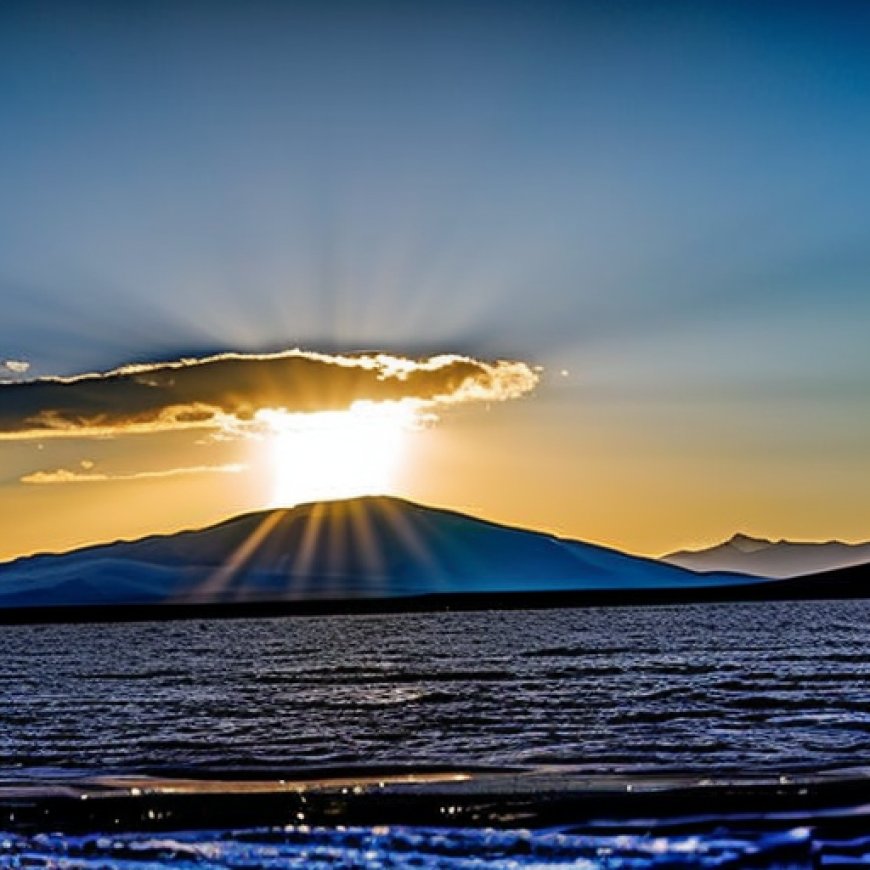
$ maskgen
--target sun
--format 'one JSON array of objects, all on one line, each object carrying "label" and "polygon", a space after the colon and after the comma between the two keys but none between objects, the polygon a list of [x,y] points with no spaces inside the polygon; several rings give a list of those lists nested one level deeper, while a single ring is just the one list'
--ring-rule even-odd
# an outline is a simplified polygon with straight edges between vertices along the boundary
[{"label": "sun", "polygon": [[268,429],[273,479],[272,505],[285,507],[307,502],[386,494],[392,491],[406,451],[408,434],[418,426],[421,418],[413,404],[406,402],[357,402],[348,410],[311,413],[289,413],[283,410],[263,409],[255,417]]}]

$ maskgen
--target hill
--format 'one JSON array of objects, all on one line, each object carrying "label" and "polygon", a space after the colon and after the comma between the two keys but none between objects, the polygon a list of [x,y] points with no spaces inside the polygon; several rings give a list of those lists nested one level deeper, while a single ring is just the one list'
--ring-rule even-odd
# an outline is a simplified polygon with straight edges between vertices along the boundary
[{"label": "hill", "polygon": [[683,550],[664,556],[662,560],[674,565],[698,572],[731,572],[744,573],[767,578],[786,578],[818,573],[870,562],[870,543],[849,544],[838,541],[815,542],[773,541],[737,533],[731,539],[709,548],[697,550]]},{"label": "hill", "polygon": [[426,507],[396,498],[369,497],[246,514],[203,529],[91,547],[59,555],[40,555],[0,565],[0,609],[80,606],[193,605],[264,602],[312,602],[467,594],[568,592],[688,591],[759,582],[758,578],[729,574],[701,574],[595,545],[488,522],[454,512]]}]

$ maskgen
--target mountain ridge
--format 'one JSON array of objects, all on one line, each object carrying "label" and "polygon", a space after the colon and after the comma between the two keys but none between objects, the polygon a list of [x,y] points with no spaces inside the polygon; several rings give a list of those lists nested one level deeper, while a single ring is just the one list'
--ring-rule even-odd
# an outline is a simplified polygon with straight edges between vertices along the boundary
[{"label": "mountain ridge", "polygon": [[661,557],[662,561],[698,572],[734,571],[775,579],[792,578],[845,568],[870,562],[870,542],[850,543],[838,540],[816,541],[775,540],[753,536],[738,532],[729,539],[706,548],[677,550]]},{"label": "mountain ridge", "polygon": [[[462,510],[440,506],[428,506],[400,496],[378,494],[346,499],[325,500],[305,502],[290,506],[279,506],[253,510],[231,515],[207,524],[188,527],[169,532],[155,532],[133,538],[121,537],[112,540],[102,541],[68,549],[37,551],[0,562],[0,569],[35,559],[51,558],[91,552],[118,545],[133,544],[162,540],[217,529],[237,522],[278,512],[305,511],[327,503],[376,502],[393,503],[435,511],[442,514],[473,520],[478,523],[502,529],[536,534],[556,540],[572,541],[576,539],[546,531],[528,528],[510,523],[479,517]],[[621,552],[607,545],[584,541],[587,546]],[[655,557],[636,554],[627,554],[639,559],[656,562],[661,561]]]},{"label": "mountain ridge", "polygon": [[249,512],[202,528],[86,547],[63,554],[40,554],[0,565],[0,607],[175,602],[214,602],[330,599],[472,593],[685,588],[760,582],[754,577],[724,573],[700,575],[675,566],[598,545],[484,520],[453,510],[427,507],[391,496],[376,496]]}]

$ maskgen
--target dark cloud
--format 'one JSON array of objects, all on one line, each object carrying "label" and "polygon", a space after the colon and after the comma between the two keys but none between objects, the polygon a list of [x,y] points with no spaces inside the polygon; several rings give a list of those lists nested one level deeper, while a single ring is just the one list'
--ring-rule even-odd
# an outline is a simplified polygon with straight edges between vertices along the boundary
[{"label": "dark cloud", "polygon": [[383,354],[344,356],[294,350],[264,355],[226,354],[166,363],[129,365],[104,373],[0,383],[0,439],[94,436],[191,428],[227,428],[251,421],[259,409],[272,408],[299,413],[346,409],[358,401],[417,401],[423,409],[474,401],[498,401],[518,397],[534,389],[539,374],[526,363],[515,361],[488,362],[452,355],[413,359]]}]

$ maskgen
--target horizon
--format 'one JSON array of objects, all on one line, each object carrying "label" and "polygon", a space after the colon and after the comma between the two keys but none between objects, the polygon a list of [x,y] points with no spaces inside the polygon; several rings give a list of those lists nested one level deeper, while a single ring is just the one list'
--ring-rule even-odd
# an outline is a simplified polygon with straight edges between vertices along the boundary
[{"label": "horizon", "polygon": [[865,542],[870,535],[870,431],[867,266],[870,109],[870,9],[862,3],[676,2],[662,4],[561,2],[350,6],[340,2],[78,3],[12,1],[0,8],[0,89],[8,135],[0,144],[0,526],[0,560],[194,528],[282,503],[376,492],[648,557],[714,545],[740,532],[771,540]]},{"label": "horizon", "polygon": [[866,651],[870,604],[870,1],[842,0],[0,0],[0,653],[0,865],[103,867],[582,867],[591,870],[870,864],[870,672]]},{"label": "horizon", "polygon": [[870,539],[851,541],[839,539],[771,539],[740,531],[725,539],[657,554],[635,553],[592,540],[561,535],[546,529],[541,529],[495,520],[446,505],[427,504],[409,499],[399,495],[384,493],[370,493],[346,498],[331,498],[314,500],[290,505],[274,505],[229,515],[203,525],[186,526],[166,532],[151,532],[133,537],[124,537],[86,542],[73,548],[64,550],[40,550],[15,556],[10,559],[0,559],[0,567],[21,560],[37,557],[66,556],[80,551],[155,538],[165,538],[188,533],[197,533],[249,517],[264,514],[302,512],[333,503],[355,503],[369,501],[393,501],[434,512],[451,514],[486,524],[521,532],[527,532],[616,551],[625,554],[655,561],[682,554],[704,553],[711,549],[728,544],[736,538],[742,538],[755,542],[774,545],[787,544],[815,546],[838,545],[849,547],[859,547],[870,543]]}]

